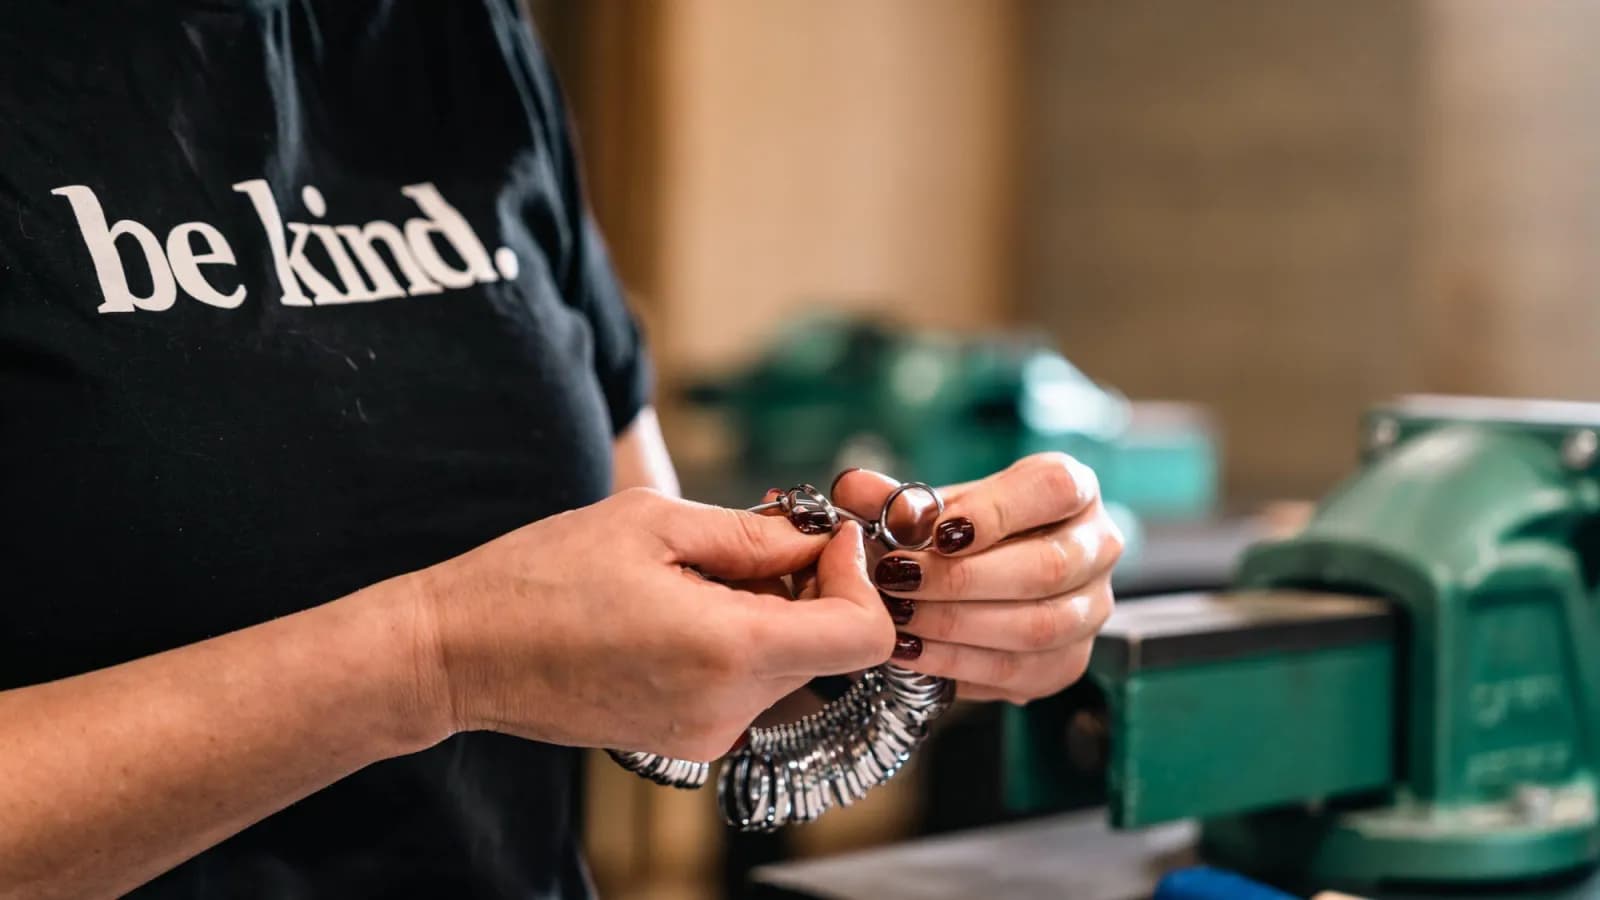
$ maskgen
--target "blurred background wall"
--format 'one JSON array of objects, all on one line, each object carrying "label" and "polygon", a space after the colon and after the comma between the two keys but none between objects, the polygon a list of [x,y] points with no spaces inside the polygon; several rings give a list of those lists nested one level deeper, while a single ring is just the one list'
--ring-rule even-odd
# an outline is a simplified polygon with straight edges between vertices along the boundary
[{"label": "blurred background wall", "polygon": [[[1600,3],[1583,0],[1211,0],[1207,2],[964,0],[532,0],[532,12],[568,87],[594,205],[659,356],[664,424],[685,464],[715,460],[725,440],[675,400],[687,381],[737,365],[817,304],[954,329],[1042,326],[1085,372],[1138,398],[1196,401],[1214,411],[1224,441],[1226,490],[1235,503],[1321,494],[1355,459],[1360,410],[1402,390],[1600,399]],[[596,765],[589,836],[598,876],[617,895],[704,896],[723,840],[704,800],[644,788]],[[889,839],[916,825],[915,793],[905,787],[871,806],[810,826],[799,849],[817,851]]]},{"label": "blurred background wall", "polygon": [[1229,487],[1251,495],[1313,491],[1349,468],[1358,414],[1366,405],[1407,386],[1413,324],[1405,310],[1415,263],[1415,205],[1406,199],[1417,164],[1418,7],[1386,0],[1331,3],[1211,0],[1201,3],[1040,3],[1028,6],[1024,45],[1027,196],[1020,229],[1023,314],[1046,324],[1081,368],[1135,396],[1199,401],[1214,410],[1223,429]]}]

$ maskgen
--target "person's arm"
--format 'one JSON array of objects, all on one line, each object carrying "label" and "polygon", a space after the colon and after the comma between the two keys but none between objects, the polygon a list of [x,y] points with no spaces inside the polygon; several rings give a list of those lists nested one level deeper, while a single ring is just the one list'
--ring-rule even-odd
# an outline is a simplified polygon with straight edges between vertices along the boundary
[{"label": "person's arm", "polygon": [[416,634],[405,581],[389,581],[335,602],[190,646],[60,681],[0,692],[0,898],[118,896],[249,824],[378,759],[418,750],[444,737],[447,725],[417,689]]},{"label": "person's arm", "polygon": [[887,659],[894,633],[865,575],[859,531],[829,543],[819,565],[832,596],[798,605],[685,574],[686,566],[732,583],[790,572],[816,560],[826,541],[801,534],[785,521],[671,499],[653,491],[632,489],[596,504],[534,523],[457,557],[300,613],[140,660],[59,681],[0,692],[0,898],[107,897],[122,894],[244,827],[372,762],[425,748],[459,730],[494,730],[552,743],[648,750],[706,760],[721,754],[762,709],[818,673],[863,667]]},{"label": "person's arm", "polygon": [[653,407],[645,406],[614,441],[613,491],[617,492],[636,487],[651,488],[669,496],[680,496],[680,485]]}]

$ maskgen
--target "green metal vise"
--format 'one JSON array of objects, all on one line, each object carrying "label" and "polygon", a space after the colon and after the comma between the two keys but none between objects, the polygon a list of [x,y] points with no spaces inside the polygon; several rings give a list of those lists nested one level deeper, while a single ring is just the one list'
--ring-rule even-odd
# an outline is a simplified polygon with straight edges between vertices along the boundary
[{"label": "green metal vise", "polygon": [[893,327],[857,319],[821,317],[793,324],[750,368],[690,390],[690,398],[726,414],[742,444],[739,479],[756,485],[791,482],[797,475],[823,483],[842,467],[856,465],[914,474],[917,479],[940,485],[980,478],[1027,454],[1049,450],[1069,452],[1097,470],[1107,502],[1141,517],[1194,518],[1210,513],[1217,493],[1218,463],[1213,433],[1200,410],[1180,404],[1135,403],[1087,378],[1036,334],[973,335]]},{"label": "green metal vise", "polygon": [[1600,860],[1596,781],[1600,760],[1600,406],[1452,398],[1411,398],[1374,412],[1367,421],[1368,449],[1362,468],[1328,497],[1300,535],[1250,549],[1238,570],[1236,591],[1222,595],[1154,598],[1122,605],[1097,641],[1089,679],[1066,695],[1016,710],[1008,724],[1008,800],[1022,810],[1057,807],[1081,793],[1088,772],[1100,771],[1113,826],[1134,827],[1181,818],[1201,819],[1201,854],[1215,862],[1293,885],[1491,885],[1581,870]]}]

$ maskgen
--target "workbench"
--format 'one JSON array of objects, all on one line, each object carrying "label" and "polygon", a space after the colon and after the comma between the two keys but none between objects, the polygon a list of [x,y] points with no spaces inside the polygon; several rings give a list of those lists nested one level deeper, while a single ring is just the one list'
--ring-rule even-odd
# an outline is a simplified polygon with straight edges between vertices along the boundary
[{"label": "workbench", "polygon": [[[971,900],[1130,900],[1149,897],[1162,875],[1175,869],[1200,864],[1193,848],[1197,830],[1189,821],[1134,831],[1112,831],[1105,825],[1106,811],[1098,809],[922,839],[856,853],[761,867],[754,870],[755,897],[773,900]],[[1480,900],[1600,900],[1600,874],[1519,891],[1472,895]],[[1386,893],[1372,896],[1373,900],[1438,900],[1447,895]]]}]

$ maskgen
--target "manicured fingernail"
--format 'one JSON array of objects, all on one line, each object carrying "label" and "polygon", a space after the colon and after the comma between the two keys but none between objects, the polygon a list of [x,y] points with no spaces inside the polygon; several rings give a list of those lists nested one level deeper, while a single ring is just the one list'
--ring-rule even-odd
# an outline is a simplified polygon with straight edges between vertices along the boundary
[{"label": "manicured fingernail", "polygon": [[832,529],[832,522],[826,512],[821,510],[797,508],[790,512],[789,519],[791,523],[804,534],[813,535],[830,533]]},{"label": "manicured fingernail", "polygon": [[953,553],[965,548],[973,542],[975,535],[973,523],[967,517],[956,517],[940,523],[936,530],[936,543],[939,550],[944,553]]},{"label": "manicured fingernail", "polygon": [[892,658],[904,660],[913,660],[919,657],[924,649],[921,639],[913,635],[898,632]]},{"label": "manicured fingernail", "polygon": [[860,467],[850,467],[843,470],[837,475],[830,485],[829,492],[830,497],[834,493],[838,484],[845,476],[857,471],[860,471]]},{"label": "manicured fingernail", "polygon": [[910,623],[915,611],[915,604],[913,600],[883,595],[882,599],[890,615],[892,622],[896,625],[905,625]]},{"label": "manicured fingernail", "polygon": [[922,571],[920,565],[914,560],[905,557],[887,556],[879,561],[874,570],[874,581],[879,588],[884,590],[906,592],[917,590],[922,582]]}]

